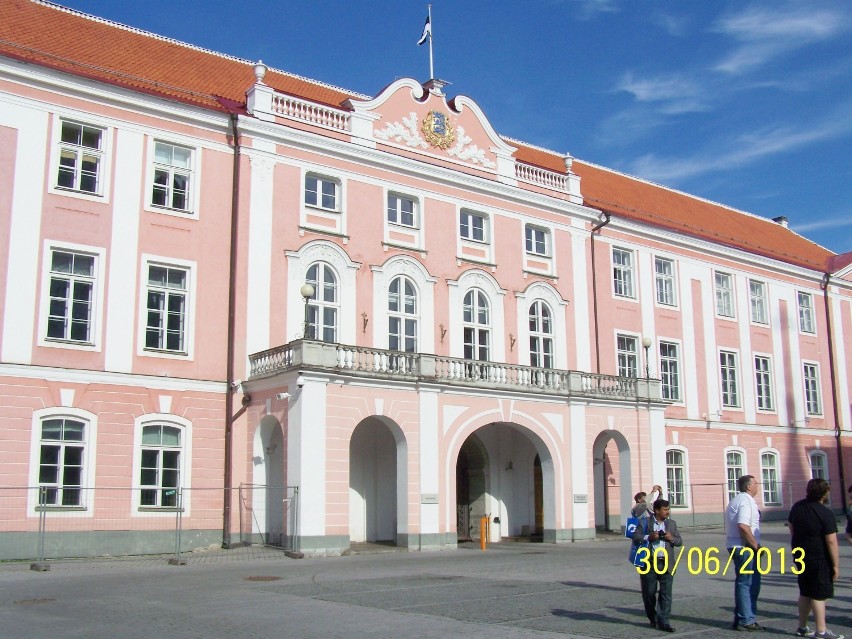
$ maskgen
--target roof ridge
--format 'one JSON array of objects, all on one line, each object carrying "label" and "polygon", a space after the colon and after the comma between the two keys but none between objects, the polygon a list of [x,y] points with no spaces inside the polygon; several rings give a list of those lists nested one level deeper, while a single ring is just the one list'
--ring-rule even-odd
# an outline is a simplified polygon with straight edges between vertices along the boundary
[{"label": "roof ridge", "polygon": [[[158,40],[235,62],[252,66],[257,62],[202,47],[173,38],[166,37],[156,33],[90,14],[47,0],[30,0],[31,2],[89,20]],[[295,79],[336,91],[355,97],[365,99],[373,97],[365,95],[343,88],[266,65],[269,70]]]},{"label": "roof ridge", "polygon": [[508,136],[498,134],[500,138],[509,143],[520,145],[543,152],[552,154],[562,159],[566,158],[567,153],[560,153],[551,149],[535,145],[531,143]]}]

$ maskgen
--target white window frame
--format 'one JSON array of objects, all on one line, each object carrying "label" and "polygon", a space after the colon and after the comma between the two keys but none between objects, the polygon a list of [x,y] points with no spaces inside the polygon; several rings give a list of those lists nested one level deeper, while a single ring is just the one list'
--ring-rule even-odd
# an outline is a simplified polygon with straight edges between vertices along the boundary
[{"label": "white window frame", "polygon": [[[133,489],[133,497],[131,511],[131,517],[161,517],[163,513],[174,512],[176,508],[168,507],[143,506],[141,503],[142,489],[146,487],[141,485],[142,439],[143,430],[145,426],[162,424],[180,429],[182,442],[181,450],[179,483],[181,487],[188,487],[192,485],[192,470],[193,426],[192,422],[182,417],[167,413],[149,413],[138,417],[134,421],[132,468],[132,476],[131,485]],[[187,517],[191,512],[191,490],[184,490],[182,494],[181,504],[183,514]]]},{"label": "white window frame", "polygon": [[[809,452],[808,458],[811,478],[820,478],[829,481],[829,473],[828,458],[826,452],[822,450],[813,450]],[[820,460],[819,464],[814,464],[815,458]],[[817,474],[814,473],[818,470]]]},{"label": "white window frame", "polygon": [[[632,250],[614,246],[611,251],[612,269],[612,276],[613,296],[628,299],[636,299],[635,270],[635,254]],[[616,255],[626,259],[622,261],[617,261]]]},{"label": "white window frame", "polygon": [[525,252],[529,255],[546,258],[551,256],[551,249],[552,243],[549,230],[540,226],[532,224],[525,224],[524,229],[524,240]]},{"label": "white window frame", "polygon": [[[386,198],[386,220],[389,225],[402,227],[406,229],[417,230],[420,228],[420,208],[418,198],[396,191],[388,191]],[[403,213],[400,209],[399,204],[403,201],[410,202],[412,207],[412,222],[409,224],[402,221],[402,217]],[[397,205],[393,210],[391,207],[391,200],[393,199]]]},{"label": "white window frame", "polygon": [[[723,408],[728,409],[737,409],[742,407],[742,393],[740,377],[739,353],[735,351],[720,348],[718,358],[720,381],[720,397]],[[722,361],[724,356],[726,361]],[[732,370],[733,375],[729,374]]]},{"label": "white window frame", "polygon": [[[387,297],[387,337],[388,349],[402,352],[413,353],[418,352],[420,341],[420,320],[421,296],[415,281],[406,275],[399,274],[392,277],[388,284]],[[413,311],[409,313],[406,309],[408,296],[413,298]],[[392,310],[391,304],[394,296],[398,297],[397,310]],[[391,342],[395,336],[401,348],[393,348]],[[398,281],[400,290],[396,294],[392,293],[392,289]],[[410,285],[413,292],[410,296],[406,291],[406,284]],[[394,322],[398,323],[398,329],[395,333],[391,327]],[[407,347],[409,339],[412,343],[412,348]],[[413,327],[413,331],[409,331],[409,327]]]},{"label": "white window frame", "polygon": [[[491,233],[490,230],[490,217],[486,214],[482,212],[464,208],[459,211],[458,237],[464,242],[473,242],[479,244],[490,244]],[[480,219],[482,222],[482,233],[483,237],[479,239],[476,238],[475,226],[470,223],[474,219]],[[465,218],[470,218],[467,227],[467,231],[465,231]]]},{"label": "white window frame", "polygon": [[[39,320],[37,344],[44,347],[89,351],[100,351],[102,347],[103,306],[102,301],[104,299],[106,262],[105,257],[105,248],[46,240],[43,243],[41,290],[39,305]],[[84,341],[47,337],[50,309],[50,288],[52,277],[52,257],[54,251],[86,255],[94,258],[94,279],[90,316],[90,341]]]},{"label": "white window frame", "polygon": [[[802,361],[802,368],[803,396],[807,416],[823,416],[820,367],[818,362]],[[813,373],[809,375],[809,370]]]},{"label": "white window frame", "polygon": [[721,271],[714,271],[715,310],[717,317],[728,319],[736,319],[735,294],[735,286],[734,277],[732,273]]},{"label": "white window frame", "polygon": [[[750,312],[751,322],[758,325],[765,326],[769,325],[769,319],[768,300],[767,295],[768,287],[765,281],[753,279],[749,279],[749,292]],[[761,294],[757,295],[755,291],[755,284],[759,287]]]},{"label": "white window frame", "polygon": [[529,348],[530,366],[550,369],[555,368],[556,357],[554,327],[555,323],[554,310],[543,299],[533,299],[528,306]]},{"label": "white window frame", "polygon": [[[662,397],[667,400],[677,403],[683,403],[681,385],[680,348],[680,343],[675,341],[661,338],[659,341],[658,350]],[[663,353],[663,346],[674,349],[674,357]],[[669,392],[669,396],[667,396],[667,389],[673,389],[673,393]]]},{"label": "white window frame", "polygon": [[[92,517],[94,513],[93,503],[96,472],[98,419],[96,415],[85,410],[68,407],[51,407],[32,411],[32,418],[29,475],[29,486],[40,486],[41,426],[43,420],[55,418],[67,418],[83,422],[85,426],[85,443],[83,455],[82,494],[82,506],[46,506],[51,512],[50,517]],[[27,508],[30,517],[39,517],[39,490],[29,490]]]},{"label": "white window frame", "polygon": [[[760,353],[753,353],[755,380],[755,404],[758,412],[775,412],[775,395],[773,379],[773,364],[771,356]],[[766,364],[765,369],[758,365],[758,360]],[[762,392],[764,388],[768,390],[768,397],[766,397],[766,393]],[[762,405],[761,407],[761,400],[769,400]]]},{"label": "white window frame", "polygon": [[[623,377],[631,377],[638,378],[640,369],[639,352],[639,348],[640,340],[638,335],[620,332],[615,334],[616,366],[616,375]],[[628,342],[633,344],[633,350],[623,349],[621,343],[623,340],[626,346]]]},{"label": "white window frame", "polygon": [[[308,265],[303,276],[303,281],[312,283],[315,292],[308,303],[309,324],[311,325],[311,339],[333,343],[338,343],[340,339],[341,319],[341,279],[340,274],[330,263],[323,260],[317,260]],[[333,284],[334,300],[325,300],[326,280],[320,276],[325,270],[333,277]],[[333,326],[325,322],[327,316],[326,311],[333,311],[334,321]],[[310,271],[317,266],[317,280],[309,279]],[[329,329],[332,334],[330,340],[326,340]]]},{"label": "white window frame", "polygon": [[[108,203],[110,190],[112,167],[112,156],[113,128],[100,118],[89,114],[67,112],[55,115],[52,119],[50,169],[48,184],[48,192],[50,193],[93,202]],[[59,186],[58,181],[62,143],[61,136],[63,122],[68,122],[102,130],[98,184],[98,192],[85,191]]]},{"label": "white window frame", "polygon": [[[483,289],[472,287],[465,291],[462,297],[462,323],[464,352],[464,359],[478,361],[492,361],[494,349],[494,339],[493,318],[494,310],[488,294]],[[467,306],[471,309],[471,319],[466,321]],[[484,322],[479,321],[480,315],[483,309],[486,315]],[[467,334],[471,330],[474,338],[472,341],[467,339]],[[486,338],[486,344],[482,345],[481,338],[484,334]],[[480,357],[484,346],[486,358]],[[468,296],[472,296],[470,305],[467,300]]]},{"label": "white window frame", "polygon": [[[202,156],[201,148],[182,138],[166,136],[148,136],[147,152],[148,158],[146,170],[145,210],[151,212],[164,215],[169,215],[185,219],[199,219],[199,214],[201,189],[200,184]],[[156,162],[156,144],[163,144],[188,150],[191,155],[190,168],[185,170],[190,176],[186,210],[163,205],[153,204],[153,193]]]},{"label": "white window frame", "polygon": [[797,305],[799,321],[799,330],[801,334],[816,335],[816,324],[814,308],[814,298],[811,293],[803,291],[797,291]]},{"label": "white window frame", "polygon": [[[666,459],[666,491],[671,508],[689,508],[688,456],[687,451],[684,447],[676,446],[668,446],[665,451]],[[680,457],[680,463],[674,464],[670,463],[670,453],[677,453]],[[677,481],[681,482],[680,491],[677,490]],[[680,470],[680,476],[678,479],[678,470]],[[673,491],[673,481],[675,489]]]},{"label": "white window frame", "polygon": [[[677,287],[675,261],[672,259],[660,256],[654,256],[654,262],[655,284],[655,298],[657,304],[669,307],[677,307]],[[671,269],[668,273],[660,270],[660,265],[666,265]]]},{"label": "white window frame", "polygon": [[[185,360],[192,360],[194,356],[194,339],[196,331],[197,274],[197,266],[195,262],[148,254],[142,254],[140,263],[139,308],[140,316],[137,337],[138,342],[137,354],[141,356]],[[149,266],[180,269],[187,271],[185,294],[186,298],[184,324],[184,351],[177,351],[147,347],[147,307]]]},{"label": "white window frame", "polygon": [[[342,184],[340,179],[312,171],[307,171],[304,175],[302,187],[302,203],[306,208],[319,210],[332,213],[341,213],[342,209]],[[324,205],[322,200],[326,197],[323,186],[326,184],[333,185],[334,189],[334,207],[329,207]],[[308,201],[308,180],[317,180],[316,202],[312,203]]]},{"label": "white window frame", "polygon": [[[745,449],[737,447],[727,447],[724,452],[724,463],[726,478],[726,486],[728,501],[729,501],[738,494],[738,478],[747,474],[747,457]],[[728,457],[731,454],[736,454],[740,456],[740,464],[736,465],[732,465]]]},{"label": "white window frame", "polygon": [[[783,502],[782,485],[780,471],[780,455],[778,451],[774,449],[761,449],[759,453],[761,473],[760,477],[762,492],[762,497],[764,506],[782,506]],[[766,456],[772,456],[774,462],[772,466],[766,466]],[[768,478],[768,471],[773,471],[774,478]],[[774,483],[774,495],[768,486]]]}]

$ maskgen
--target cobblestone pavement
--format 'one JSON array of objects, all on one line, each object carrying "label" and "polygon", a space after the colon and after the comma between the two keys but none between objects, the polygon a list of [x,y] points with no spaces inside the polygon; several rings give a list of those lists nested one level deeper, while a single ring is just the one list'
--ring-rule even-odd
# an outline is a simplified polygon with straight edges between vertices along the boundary
[{"label": "cobblestone pavement", "polygon": [[[706,639],[740,636],[729,629],[733,611],[732,576],[711,575],[696,562],[707,557],[707,550],[725,546],[722,530],[682,531],[687,548],[674,581],[673,636],[647,626],[639,592],[639,578],[627,561],[628,541],[611,535],[600,541],[560,545],[517,543],[493,544],[484,552],[474,545],[435,553],[377,552],[325,559],[290,559],[277,550],[254,547],[183,554],[186,565],[169,565],[167,556],[52,562],[48,572],[30,571],[28,563],[0,563],[0,636],[16,639],[82,637],[88,638],[214,637],[327,639],[356,637],[465,638],[543,638],[559,636],[604,638],[691,637]],[[782,524],[766,525],[763,538],[773,562],[763,580],[759,620],[768,630],[762,636],[790,635],[796,626],[796,582],[787,553],[785,574],[780,574],[781,548],[787,549],[788,535]],[[841,541],[841,579],[828,606],[829,627],[852,638],[852,547]]]}]

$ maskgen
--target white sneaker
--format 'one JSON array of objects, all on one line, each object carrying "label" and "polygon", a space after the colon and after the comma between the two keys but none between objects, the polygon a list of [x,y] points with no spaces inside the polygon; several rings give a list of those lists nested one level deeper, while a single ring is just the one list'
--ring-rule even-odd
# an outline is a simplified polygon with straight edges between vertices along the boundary
[{"label": "white sneaker", "polygon": [[829,629],[827,627],[824,632],[820,633],[814,633],[814,637],[817,639],[845,639],[845,635],[838,635]]}]

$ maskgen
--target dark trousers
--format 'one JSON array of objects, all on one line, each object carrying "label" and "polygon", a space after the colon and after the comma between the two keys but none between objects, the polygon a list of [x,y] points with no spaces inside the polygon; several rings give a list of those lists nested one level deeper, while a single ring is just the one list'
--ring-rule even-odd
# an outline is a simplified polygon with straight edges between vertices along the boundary
[{"label": "dark trousers", "polygon": [[646,614],[649,620],[659,625],[670,625],[670,619],[672,600],[673,577],[670,573],[658,574],[653,570],[644,575],[640,575],[643,602]]}]

